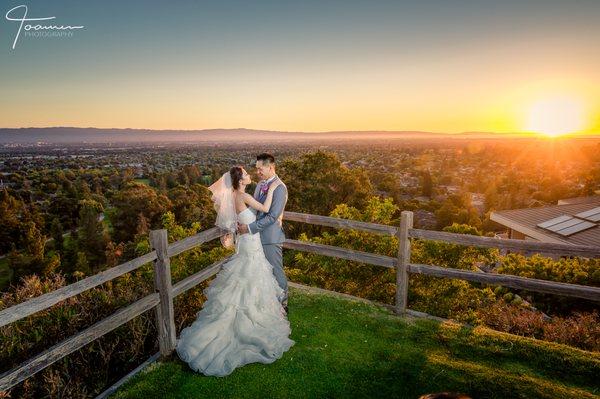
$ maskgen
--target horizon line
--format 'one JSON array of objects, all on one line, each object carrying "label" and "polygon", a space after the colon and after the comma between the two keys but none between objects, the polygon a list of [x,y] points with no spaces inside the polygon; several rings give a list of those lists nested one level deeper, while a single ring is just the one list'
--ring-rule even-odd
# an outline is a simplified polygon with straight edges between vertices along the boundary
[{"label": "horizon line", "polygon": [[[17,130],[20,129],[88,129],[105,130],[142,130],[160,132],[170,131],[185,132],[196,132],[220,130],[247,130],[263,132],[286,133],[323,134],[348,133],[422,133],[451,136],[453,135],[472,134],[509,135],[548,136],[550,135],[538,132],[528,131],[500,132],[490,131],[479,131],[475,130],[471,131],[449,132],[430,131],[422,130],[379,130],[375,129],[367,130],[340,130],[318,131],[296,131],[248,128],[244,127],[224,128],[223,127],[215,128],[185,129],[176,129],[170,128],[160,129],[133,127],[100,127],[88,126],[84,127],[80,126],[30,126],[26,127],[0,127],[0,130],[7,129]],[[573,132],[555,135],[556,138],[567,136],[571,137],[576,136],[600,136],[600,132],[596,133]]]}]

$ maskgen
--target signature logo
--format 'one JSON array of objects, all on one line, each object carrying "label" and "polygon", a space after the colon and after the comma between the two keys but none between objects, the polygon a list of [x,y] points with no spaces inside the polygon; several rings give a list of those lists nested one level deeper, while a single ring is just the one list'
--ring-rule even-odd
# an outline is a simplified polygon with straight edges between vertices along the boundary
[{"label": "signature logo", "polygon": [[[15,49],[17,42],[23,29],[27,32],[32,31],[40,31],[44,32],[53,31],[70,31],[84,28],[84,26],[56,25],[45,25],[37,24],[33,25],[25,22],[37,21],[52,20],[56,18],[55,16],[38,18],[27,18],[28,8],[26,5],[20,5],[11,9],[6,13],[5,18],[9,21],[19,22],[19,26],[14,39],[12,47],[13,51]],[[15,14],[23,14],[20,16]]]}]

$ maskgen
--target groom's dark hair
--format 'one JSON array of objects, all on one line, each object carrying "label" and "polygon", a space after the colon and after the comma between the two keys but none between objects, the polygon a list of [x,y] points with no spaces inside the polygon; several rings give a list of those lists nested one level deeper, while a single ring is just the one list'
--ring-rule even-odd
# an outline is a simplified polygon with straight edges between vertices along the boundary
[{"label": "groom's dark hair", "polygon": [[272,164],[275,164],[275,159],[273,155],[269,153],[262,153],[258,155],[257,155],[256,159],[264,162],[267,161]]}]

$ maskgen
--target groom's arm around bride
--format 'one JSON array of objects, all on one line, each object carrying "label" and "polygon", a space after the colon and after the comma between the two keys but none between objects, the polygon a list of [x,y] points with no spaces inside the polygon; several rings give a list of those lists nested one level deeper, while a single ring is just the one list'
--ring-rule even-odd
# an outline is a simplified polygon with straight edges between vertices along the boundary
[{"label": "groom's arm around bride", "polygon": [[[281,219],[287,200],[287,188],[284,184],[280,184],[273,193],[273,197],[272,204],[268,212],[264,213],[261,212],[256,221],[248,225],[249,233],[254,234],[258,232],[262,232],[270,226],[273,225]],[[272,235],[268,235],[263,238],[267,241],[274,241],[272,242],[267,242],[263,241],[263,244],[275,243],[282,242],[281,237],[276,237],[279,235],[276,234]],[[259,187],[257,187],[254,197],[258,199],[259,193]],[[281,223],[277,223],[275,227],[281,227]]]},{"label": "groom's arm around bride", "polygon": [[262,182],[256,187],[254,194],[254,198],[261,203],[264,203],[269,185],[277,181],[282,183],[275,188],[270,209],[266,212],[258,212],[256,221],[248,225],[238,225],[238,232],[242,234],[249,233],[253,234],[260,233],[262,244],[282,244],[285,239],[281,224],[276,222],[282,219],[282,215],[288,198],[287,186],[280,180],[275,171],[275,161],[273,155],[264,153],[257,156],[256,166],[259,177],[263,178]]}]

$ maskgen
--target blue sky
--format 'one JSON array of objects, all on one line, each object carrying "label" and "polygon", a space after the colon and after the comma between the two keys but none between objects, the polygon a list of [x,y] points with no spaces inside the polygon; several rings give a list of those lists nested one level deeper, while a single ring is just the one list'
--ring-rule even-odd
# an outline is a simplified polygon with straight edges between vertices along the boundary
[{"label": "blue sky", "polygon": [[[580,97],[587,107],[591,126],[595,126],[598,113],[600,54],[600,1],[307,1],[297,2],[275,1],[164,2],[150,1],[3,1],[0,29],[0,82],[2,89],[1,127],[64,125],[110,127],[181,128],[243,127],[285,130],[363,130],[367,129],[456,131],[477,130],[519,130],[523,109],[537,97],[557,93]],[[14,6],[27,4],[29,17],[57,16],[52,24],[85,25],[70,38],[34,38],[21,36],[14,51],[11,47],[19,24],[4,19],[4,14]]]}]

